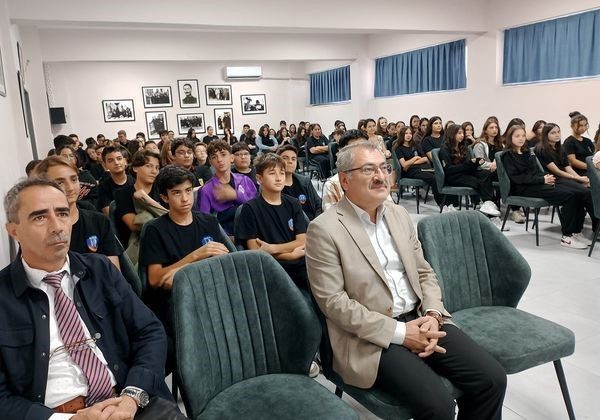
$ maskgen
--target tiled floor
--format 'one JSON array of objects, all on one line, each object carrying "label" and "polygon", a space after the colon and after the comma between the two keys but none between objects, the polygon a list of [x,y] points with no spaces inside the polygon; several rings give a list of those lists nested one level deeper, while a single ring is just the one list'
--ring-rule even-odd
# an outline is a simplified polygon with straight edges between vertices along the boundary
[{"label": "tiled floor", "polygon": [[[600,243],[591,258],[587,258],[587,251],[568,249],[560,246],[560,227],[557,220],[550,225],[550,214],[542,214],[540,225],[540,247],[535,247],[535,236],[533,231],[526,232],[524,226],[507,221],[511,231],[504,233],[529,262],[532,269],[532,278],[520,304],[519,308],[566,326],[576,333],[576,349],[573,355],[563,360],[563,365],[567,379],[577,419],[600,419],[600,399],[598,395],[600,388],[600,313],[596,305],[600,304]],[[508,377],[508,387],[504,405],[503,416],[504,420],[553,420],[566,419],[567,415],[552,363],[546,364]],[[427,204],[421,206],[421,214],[417,216],[414,198],[405,197],[401,202],[413,216],[415,223],[421,218],[438,212],[437,207]],[[364,420],[378,419],[349,396],[344,395],[344,400],[354,408]],[[321,375],[317,380],[333,392],[333,386]],[[591,237],[591,228],[588,223],[583,233]]]}]

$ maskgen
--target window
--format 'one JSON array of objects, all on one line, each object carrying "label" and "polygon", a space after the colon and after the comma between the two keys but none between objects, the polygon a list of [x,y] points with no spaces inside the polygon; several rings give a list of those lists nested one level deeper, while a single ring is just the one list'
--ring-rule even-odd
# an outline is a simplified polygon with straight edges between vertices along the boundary
[{"label": "window", "polygon": [[561,79],[588,77],[600,75],[600,10],[587,12],[505,30],[504,41],[503,84],[509,84],[528,83]]},{"label": "window", "polygon": [[343,67],[312,74],[310,74],[310,105],[318,105],[349,101],[351,100],[350,73],[350,65]]},{"label": "window", "polygon": [[466,87],[466,40],[461,40],[434,46],[400,54],[376,59],[375,66],[375,97],[383,97],[428,92],[461,89]]}]

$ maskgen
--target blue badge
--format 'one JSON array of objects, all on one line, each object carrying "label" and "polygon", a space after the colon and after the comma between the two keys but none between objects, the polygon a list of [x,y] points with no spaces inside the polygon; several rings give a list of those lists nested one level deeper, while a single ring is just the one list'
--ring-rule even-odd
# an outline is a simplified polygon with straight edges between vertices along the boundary
[{"label": "blue badge", "polygon": [[291,217],[288,221],[288,226],[290,230],[290,231],[294,231],[294,223],[292,218]]},{"label": "blue badge", "polygon": [[210,236],[206,236],[202,238],[201,242],[202,246],[203,246],[213,241],[213,238]]},{"label": "blue badge", "polygon": [[91,252],[96,252],[98,249],[99,238],[95,235],[91,236],[86,239],[86,243],[88,248]]},{"label": "blue badge", "polygon": [[307,199],[306,195],[302,194],[298,196],[298,200],[302,206],[303,205],[306,203]]}]

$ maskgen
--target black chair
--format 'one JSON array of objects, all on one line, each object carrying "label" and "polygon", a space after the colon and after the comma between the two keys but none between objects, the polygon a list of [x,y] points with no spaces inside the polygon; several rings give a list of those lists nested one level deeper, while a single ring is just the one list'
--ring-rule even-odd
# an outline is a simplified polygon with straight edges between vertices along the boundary
[{"label": "black chair", "polygon": [[[596,169],[593,163],[593,157],[591,156],[586,158],[587,167],[588,167],[587,175],[590,180],[594,212],[594,216],[600,219],[600,171]],[[588,257],[591,257],[595,244],[598,239],[600,231],[600,223],[597,224],[593,239],[589,250]]]},{"label": "black chair", "polygon": [[335,148],[337,153],[338,146],[339,147],[337,143],[333,141],[330,141],[328,145],[328,154],[331,171],[332,174],[336,174],[338,172],[336,164],[336,160],[334,156],[334,150]]},{"label": "black chair", "polygon": [[440,213],[441,213],[445,204],[447,195],[452,195],[459,196],[459,209],[462,209],[462,198],[465,197],[465,206],[468,211],[469,207],[469,198],[473,196],[479,196],[478,192],[472,188],[468,187],[461,187],[445,186],[445,173],[439,157],[439,149],[434,149],[432,152],[432,160],[434,168],[434,172],[439,193],[442,194],[442,202],[440,206]]},{"label": "black chair", "polygon": [[425,181],[421,179],[410,178],[402,177],[402,167],[395,153],[392,151],[392,164],[397,176],[398,195],[398,199],[397,204],[402,196],[404,187],[411,187],[415,188],[417,214],[421,213],[420,212],[420,189],[425,188],[426,192],[425,194],[424,203],[426,203],[430,188],[430,185]]}]

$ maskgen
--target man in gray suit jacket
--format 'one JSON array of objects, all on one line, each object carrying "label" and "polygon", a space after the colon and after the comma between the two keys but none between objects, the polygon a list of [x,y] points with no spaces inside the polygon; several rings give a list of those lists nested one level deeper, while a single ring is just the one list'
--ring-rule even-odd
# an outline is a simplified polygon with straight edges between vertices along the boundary
[{"label": "man in gray suit jacket", "polygon": [[464,393],[458,400],[459,419],[500,419],[506,384],[505,372],[495,359],[448,321],[451,315],[443,307],[440,289],[434,272],[425,259],[412,222],[406,210],[386,200],[390,189],[388,175],[392,172],[383,154],[371,143],[361,142],[347,147],[338,154],[337,165],[345,198],[311,223],[307,233],[306,260],[311,289],[317,303],[327,319],[327,325],[333,351],[333,368],[347,384],[363,388],[380,387],[410,405],[415,419],[454,419],[454,400],[436,374],[444,375]]}]

